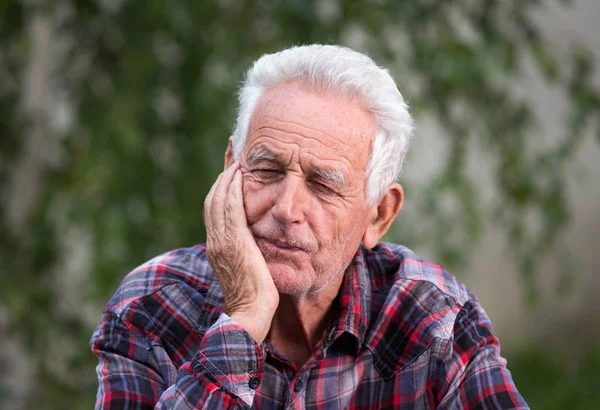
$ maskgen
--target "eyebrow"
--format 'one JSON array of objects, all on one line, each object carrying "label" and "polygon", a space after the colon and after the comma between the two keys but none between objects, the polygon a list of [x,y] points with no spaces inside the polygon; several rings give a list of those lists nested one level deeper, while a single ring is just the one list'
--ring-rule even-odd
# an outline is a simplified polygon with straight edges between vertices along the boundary
[{"label": "eyebrow", "polygon": [[321,179],[330,184],[339,192],[341,192],[345,190],[347,186],[347,183],[345,175],[341,170],[337,169],[327,169],[315,167],[311,167],[311,172],[316,175]]},{"label": "eyebrow", "polygon": [[246,161],[249,167],[255,166],[257,164],[262,161],[270,161],[279,162],[276,156],[268,150],[262,146],[258,146],[258,147],[252,150],[247,156]]}]

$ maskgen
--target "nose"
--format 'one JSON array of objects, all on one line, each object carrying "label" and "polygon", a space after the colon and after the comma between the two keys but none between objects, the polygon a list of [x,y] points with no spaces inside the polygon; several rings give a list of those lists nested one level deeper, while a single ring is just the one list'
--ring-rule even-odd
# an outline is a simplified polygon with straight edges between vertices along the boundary
[{"label": "nose", "polygon": [[274,218],[281,223],[300,223],[304,221],[307,203],[309,199],[303,179],[297,176],[288,175],[279,183],[277,194],[271,211]]}]

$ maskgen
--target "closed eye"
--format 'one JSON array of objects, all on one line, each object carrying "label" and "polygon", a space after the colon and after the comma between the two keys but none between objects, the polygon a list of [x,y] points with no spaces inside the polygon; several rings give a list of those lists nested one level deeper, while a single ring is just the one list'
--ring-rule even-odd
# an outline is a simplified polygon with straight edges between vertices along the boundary
[{"label": "closed eye", "polygon": [[321,194],[328,195],[336,195],[337,193],[332,189],[328,186],[324,184],[319,182],[313,181],[311,184],[312,188],[317,192]]},{"label": "closed eye", "polygon": [[252,171],[254,174],[261,178],[263,178],[267,179],[276,177],[282,174],[282,171],[275,169],[257,169]]}]

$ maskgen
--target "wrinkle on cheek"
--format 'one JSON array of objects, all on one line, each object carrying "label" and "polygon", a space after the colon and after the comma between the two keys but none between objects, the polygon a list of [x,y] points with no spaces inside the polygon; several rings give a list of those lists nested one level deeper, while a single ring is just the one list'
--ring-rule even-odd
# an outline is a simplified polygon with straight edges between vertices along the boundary
[{"label": "wrinkle on cheek", "polygon": [[338,245],[342,243],[345,238],[341,238],[341,228],[340,223],[336,221],[334,224],[330,225],[324,224],[319,224],[311,227],[314,235],[319,241],[319,245],[320,249],[334,249],[338,248]]},{"label": "wrinkle on cheek", "polygon": [[258,184],[262,185],[262,182],[255,176],[251,173],[249,171],[244,177],[244,184],[248,184],[253,186],[254,184]]},{"label": "wrinkle on cheek", "polygon": [[258,189],[258,184],[254,177],[248,172],[243,172],[242,175],[242,192],[245,205],[249,194],[250,194]]},{"label": "wrinkle on cheek", "polygon": [[340,244],[346,239],[341,236],[342,228],[340,225],[339,221],[336,221],[335,228],[335,241]]}]

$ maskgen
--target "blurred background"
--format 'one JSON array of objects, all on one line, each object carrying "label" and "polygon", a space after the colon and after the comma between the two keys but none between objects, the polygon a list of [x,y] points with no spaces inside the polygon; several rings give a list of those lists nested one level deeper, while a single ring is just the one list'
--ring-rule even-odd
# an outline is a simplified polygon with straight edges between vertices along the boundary
[{"label": "blurred background", "polygon": [[313,42],[343,44],[366,53],[391,70],[416,119],[417,131],[401,179],[406,191],[406,206],[386,239],[410,246],[422,256],[447,266],[478,295],[493,322],[519,389],[533,409],[597,409],[600,398],[600,153],[600,2],[593,0],[565,1],[322,0],[172,1],[96,0],[0,0],[0,409],[92,409],[96,390],[95,359],[87,345],[105,304],[127,272],[158,253],[204,241],[202,203],[222,165],[223,152],[235,118],[237,88],[245,70],[260,55],[293,45]]}]

